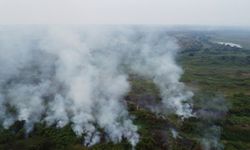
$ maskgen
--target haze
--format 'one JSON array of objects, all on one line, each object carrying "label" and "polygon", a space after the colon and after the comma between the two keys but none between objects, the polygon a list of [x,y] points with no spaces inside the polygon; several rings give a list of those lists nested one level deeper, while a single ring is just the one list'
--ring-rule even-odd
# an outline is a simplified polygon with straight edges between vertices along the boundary
[{"label": "haze", "polygon": [[186,25],[209,25],[232,26],[250,26],[250,0],[0,0],[0,24],[147,24]]}]

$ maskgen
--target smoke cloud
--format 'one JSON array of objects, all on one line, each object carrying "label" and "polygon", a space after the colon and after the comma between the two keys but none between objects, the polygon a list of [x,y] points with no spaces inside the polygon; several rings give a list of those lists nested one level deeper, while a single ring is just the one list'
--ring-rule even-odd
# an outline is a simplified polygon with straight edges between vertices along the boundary
[{"label": "smoke cloud", "polygon": [[196,117],[200,119],[199,126],[196,127],[198,131],[200,134],[200,142],[204,150],[210,150],[214,149],[219,150],[224,149],[224,146],[220,140],[221,136],[222,128],[220,123],[226,115],[228,111],[230,105],[229,104],[224,98],[223,96],[217,95],[210,93],[205,93],[204,98],[200,99],[197,103],[202,107],[195,112],[196,116]]},{"label": "smoke cloud", "polygon": [[126,103],[123,98],[130,91],[130,85],[128,81],[129,74],[133,73],[150,78],[159,87],[162,99],[162,105],[165,109],[154,109],[155,112],[164,111],[170,113],[175,113],[184,118],[192,116],[192,105],[186,102],[194,95],[179,80],[183,72],[181,68],[176,64],[175,59],[178,50],[178,46],[173,38],[168,37],[163,30],[148,30],[131,27],[101,27],[96,28],[87,27],[83,28],[77,27],[39,27],[29,26],[21,27],[13,26],[9,27],[3,26],[0,29],[0,62],[1,66],[0,75],[0,122],[6,128],[10,127],[16,120],[25,121],[25,127],[28,134],[31,131],[35,123],[41,122],[45,122],[48,126],[55,125],[60,128],[70,123],[74,132],[80,136],[84,135],[84,144],[90,146],[100,141],[100,132],[97,128],[102,128],[106,134],[106,139],[114,142],[118,142],[125,138],[134,146],[138,143],[139,139],[137,128],[133,123],[132,117],[128,114]]}]

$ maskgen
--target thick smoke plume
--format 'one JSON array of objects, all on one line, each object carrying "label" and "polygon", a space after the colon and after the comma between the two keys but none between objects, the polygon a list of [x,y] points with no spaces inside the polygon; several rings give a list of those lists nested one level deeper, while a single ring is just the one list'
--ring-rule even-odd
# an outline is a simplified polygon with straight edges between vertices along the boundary
[{"label": "thick smoke plume", "polygon": [[175,62],[175,57],[178,47],[173,39],[169,38],[163,30],[148,30],[129,27],[117,27],[111,29],[107,27],[86,28],[73,27],[35,27],[31,26],[21,27],[0,27],[0,62],[1,66],[0,75],[0,120],[2,125],[6,128],[10,127],[16,120],[25,121],[25,125],[27,133],[31,131],[35,123],[44,122],[49,126],[54,124],[58,127],[62,127],[70,123],[75,133],[80,136],[84,134],[84,144],[90,146],[100,141],[100,134],[98,128],[102,128],[106,134],[106,139],[114,142],[118,142],[125,138],[134,146],[139,142],[139,136],[137,133],[137,129],[128,113],[126,104],[123,98],[130,90],[130,86],[128,80],[128,75],[132,72],[152,79],[159,88],[161,93],[162,103],[166,112],[175,113],[182,117],[188,117],[192,115],[191,105],[185,102],[193,96],[179,80],[182,74],[182,70]]}]

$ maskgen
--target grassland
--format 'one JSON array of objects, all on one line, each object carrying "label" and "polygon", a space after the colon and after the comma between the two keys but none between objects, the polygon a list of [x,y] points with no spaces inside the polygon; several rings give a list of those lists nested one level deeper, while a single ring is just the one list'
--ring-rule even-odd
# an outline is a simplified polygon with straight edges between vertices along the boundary
[{"label": "grassland", "polygon": [[250,149],[250,137],[249,139],[250,131],[250,104],[250,63],[249,59],[250,53],[249,49],[239,49],[235,48],[234,50],[227,46],[223,47],[215,44],[210,43],[209,41],[205,40],[199,51],[182,51],[182,55],[180,59],[180,62],[186,72],[183,76],[182,81],[192,87],[197,95],[208,92],[223,96],[228,106],[228,111],[224,118],[220,120],[221,132],[221,140],[224,145],[224,149],[233,150],[244,150]]}]

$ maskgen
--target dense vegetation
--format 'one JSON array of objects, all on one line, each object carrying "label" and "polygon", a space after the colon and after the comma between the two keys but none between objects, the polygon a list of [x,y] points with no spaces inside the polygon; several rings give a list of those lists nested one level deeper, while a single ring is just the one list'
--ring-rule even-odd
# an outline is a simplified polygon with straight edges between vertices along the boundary
[{"label": "dense vegetation", "polygon": [[[219,146],[215,144],[211,146],[211,150],[220,147],[229,150],[243,150],[250,149],[250,55],[250,51],[247,47],[242,49],[213,43],[212,36],[206,36],[204,32],[190,32],[184,33],[172,33],[177,39],[182,48],[177,58],[178,62],[183,68],[185,72],[181,80],[187,84],[196,93],[193,99],[194,105],[194,112],[199,113],[205,110],[208,115],[197,118],[193,117],[183,120],[174,115],[170,115],[166,116],[161,114],[157,115],[149,111],[149,106],[157,105],[160,99],[159,95],[159,91],[150,79],[145,79],[136,75],[132,74],[129,79],[132,86],[131,92],[125,98],[127,102],[130,114],[134,116],[134,122],[139,127],[140,141],[136,148],[140,150],[155,150],[159,149],[182,150],[198,150],[202,149],[202,140],[216,136],[220,137],[221,144]],[[24,122],[16,122],[11,128],[7,130],[0,128],[0,149],[7,150],[53,150],[58,149],[81,150],[87,149],[100,150],[122,150],[131,149],[130,144],[125,140],[117,144],[105,141],[104,134],[101,143],[89,148],[82,146],[83,137],[76,137],[69,124],[63,128],[59,129],[53,126],[47,128],[45,124],[36,124],[33,131],[29,135],[25,135]],[[179,133],[176,137],[172,137],[175,130]],[[212,133],[218,135],[211,135]]]}]

